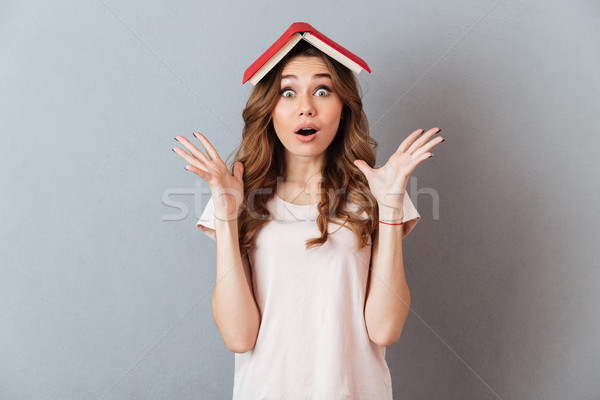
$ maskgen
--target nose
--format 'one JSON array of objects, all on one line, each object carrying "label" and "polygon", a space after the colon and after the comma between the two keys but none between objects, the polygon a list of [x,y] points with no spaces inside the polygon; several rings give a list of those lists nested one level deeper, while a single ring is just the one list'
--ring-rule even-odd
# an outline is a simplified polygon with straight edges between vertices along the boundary
[{"label": "nose", "polygon": [[300,116],[314,116],[315,112],[315,109],[313,104],[310,98],[310,96],[301,96],[298,107],[299,107],[299,112]]}]

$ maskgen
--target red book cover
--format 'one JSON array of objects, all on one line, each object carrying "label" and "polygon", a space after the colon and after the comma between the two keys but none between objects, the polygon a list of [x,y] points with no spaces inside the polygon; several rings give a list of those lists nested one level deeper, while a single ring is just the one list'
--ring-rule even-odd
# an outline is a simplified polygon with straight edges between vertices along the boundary
[{"label": "red book cover", "polygon": [[371,71],[366,62],[359,57],[323,34],[307,23],[301,22],[295,22],[255,61],[246,69],[243,79],[243,85],[290,40],[294,38],[299,33],[309,32],[328,46],[342,55],[348,58],[370,73]]}]

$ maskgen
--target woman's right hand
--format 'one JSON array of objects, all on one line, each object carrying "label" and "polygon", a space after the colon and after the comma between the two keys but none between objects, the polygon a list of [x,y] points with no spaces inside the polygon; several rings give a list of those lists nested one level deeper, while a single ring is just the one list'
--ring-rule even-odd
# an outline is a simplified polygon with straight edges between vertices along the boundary
[{"label": "woman's right hand", "polygon": [[186,138],[180,135],[175,137],[192,155],[177,147],[172,150],[188,162],[186,169],[194,173],[207,182],[210,188],[213,200],[215,215],[218,219],[229,221],[233,219],[237,219],[239,211],[244,199],[243,170],[243,164],[239,162],[234,163],[234,175],[232,176],[226,165],[221,159],[215,149],[206,138],[201,134],[195,131],[194,135],[200,141],[210,158],[197,148]]}]

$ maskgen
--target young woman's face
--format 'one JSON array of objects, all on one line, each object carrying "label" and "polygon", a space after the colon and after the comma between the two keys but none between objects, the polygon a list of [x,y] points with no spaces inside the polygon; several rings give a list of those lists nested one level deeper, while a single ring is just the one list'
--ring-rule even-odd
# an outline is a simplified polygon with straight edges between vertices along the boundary
[{"label": "young woman's face", "polygon": [[[343,104],[337,93],[333,91],[332,81],[326,65],[320,57],[297,56],[290,59],[282,71],[281,90],[279,99],[272,113],[274,128],[278,137],[288,152],[300,156],[314,156],[323,153],[333,140],[339,127]],[[297,133],[297,129],[309,125],[318,131],[316,133],[308,136]]]}]

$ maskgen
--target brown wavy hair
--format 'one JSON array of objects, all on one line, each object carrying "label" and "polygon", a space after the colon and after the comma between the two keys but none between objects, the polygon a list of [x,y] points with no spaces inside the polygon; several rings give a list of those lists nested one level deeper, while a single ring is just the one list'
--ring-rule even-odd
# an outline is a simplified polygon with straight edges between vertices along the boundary
[{"label": "brown wavy hair", "polygon": [[[306,249],[320,246],[326,242],[328,237],[328,223],[338,219],[355,234],[360,249],[373,241],[378,219],[378,208],[376,200],[371,193],[365,176],[352,162],[357,159],[364,160],[370,167],[374,167],[377,142],[370,136],[367,118],[364,111],[358,83],[352,71],[302,39],[278,64],[255,85],[241,114],[245,123],[242,134],[242,140],[235,152],[230,168],[233,175],[233,164],[239,160],[244,166],[244,200],[238,220],[240,251],[247,251],[254,247],[253,236],[271,218],[265,203],[275,195],[278,178],[285,176],[284,148],[275,132],[272,121],[272,114],[280,95],[281,74],[286,62],[291,58],[298,55],[318,57],[324,61],[332,77],[333,90],[337,92],[343,103],[342,119],[334,139],[326,151],[326,164],[322,172],[321,195],[318,207],[319,214],[316,220],[321,236],[306,240]],[[357,209],[353,211],[345,209],[346,200],[356,205]],[[361,217],[362,212],[367,212],[367,220]]]}]

